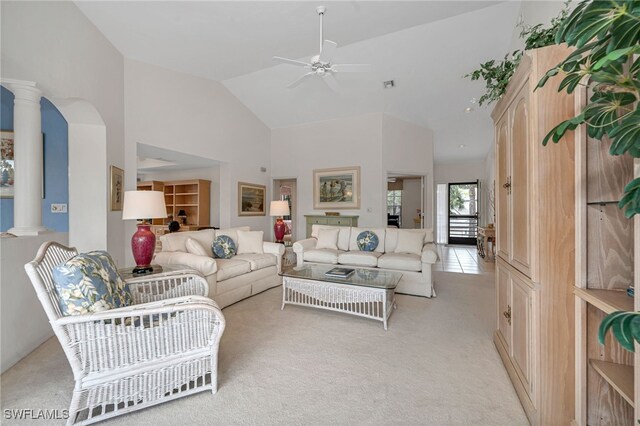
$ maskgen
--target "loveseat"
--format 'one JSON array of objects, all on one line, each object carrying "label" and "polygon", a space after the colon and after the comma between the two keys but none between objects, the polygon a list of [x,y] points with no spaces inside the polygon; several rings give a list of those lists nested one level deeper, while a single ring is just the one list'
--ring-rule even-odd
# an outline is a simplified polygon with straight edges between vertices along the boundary
[{"label": "loveseat", "polygon": [[[293,250],[297,258],[297,265],[312,264],[331,264],[351,266],[357,268],[390,270],[402,273],[402,278],[395,291],[399,293],[429,297],[435,296],[431,268],[438,258],[433,240],[432,229],[365,228],[361,227],[342,227],[313,224],[310,238],[293,243]],[[378,245],[371,251],[360,250],[357,239],[364,231],[370,231],[377,237]]]},{"label": "loveseat", "polygon": [[248,253],[237,254],[229,259],[214,258],[211,249],[213,241],[218,237],[223,235],[231,238],[235,244],[239,253],[243,251],[242,243],[239,239],[238,231],[245,232],[250,230],[249,226],[218,230],[208,229],[197,231],[168,233],[160,237],[162,244],[162,250],[155,254],[154,262],[161,265],[167,265],[176,264],[188,266],[200,272],[206,279],[209,285],[209,297],[214,300],[221,308],[281,284],[282,280],[279,275],[282,267],[282,258],[285,250],[283,245],[264,241]]}]

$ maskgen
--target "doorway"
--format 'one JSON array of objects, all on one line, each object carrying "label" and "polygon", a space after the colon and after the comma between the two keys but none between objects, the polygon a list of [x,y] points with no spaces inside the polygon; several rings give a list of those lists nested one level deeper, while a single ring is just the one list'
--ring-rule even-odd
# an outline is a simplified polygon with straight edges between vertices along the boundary
[{"label": "doorway", "polygon": [[474,182],[448,183],[448,244],[469,245],[477,245],[478,205],[478,187],[479,181]]},{"label": "doorway", "polygon": [[283,217],[286,227],[284,239],[285,246],[291,245],[297,240],[296,235],[297,228],[295,224],[296,213],[296,179],[274,179],[274,196],[276,200],[283,200],[288,201],[289,205],[290,214]]},{"label": "doorway", "polygon": [[387,226],[405,229],[420,229],[424,227],[424,211],[425,195],[424,176],[392,173],[388,173],[387,178],[387,197],[386,201],[387,213]]}]

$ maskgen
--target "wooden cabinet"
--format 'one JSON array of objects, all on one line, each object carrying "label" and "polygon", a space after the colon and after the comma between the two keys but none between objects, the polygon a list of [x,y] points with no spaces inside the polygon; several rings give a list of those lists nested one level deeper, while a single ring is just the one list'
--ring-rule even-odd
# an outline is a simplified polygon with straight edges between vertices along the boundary
[{"label": "wooden cabinet", "polygon": [[544,73],[568,56],[569,49],[561,46],[551,46],[526,52],[505,93],[491,114],[495,125],[496,173],[497,255],[496,291],[497,295],[497,328],[494,341],[531,424],[536,425],[567,425],[573,420],[574,404],[574,311],[572,288],[575,277],[575,135],[569,134],[558,144],[542,145],[542,140],[549,130],[563,120],[574,116],[581,106],[576,103],[576,96],[558,92],[557,87],[561,77],[552,78],[542,89],[533,90]]},{"label": "wooden cabinet", "polygon": [[315,215],[305,215],[306,221],[306,238],[311,238],[312,226],[314,224],[336,226],[344,226],[357,227],[358,219],[359,216],[337,216]]}]

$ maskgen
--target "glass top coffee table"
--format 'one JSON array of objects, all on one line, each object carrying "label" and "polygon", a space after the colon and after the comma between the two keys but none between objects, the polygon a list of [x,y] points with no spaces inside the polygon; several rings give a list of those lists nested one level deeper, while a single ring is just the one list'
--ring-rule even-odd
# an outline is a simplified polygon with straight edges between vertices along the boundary
[{"label": "glass top coffee table", "polygon": [[283,278],[283,296],[282,309],[288,304],[306,306],[322,309],[335,311],[382,321],[385,330],[387,330],[387,321],[395,306],[395,288],[402,277],[401,273],[374,269],[354,268],[354,273],[346,278],[329,277],[324,274],[339,265],[313,265],[285,269],[281,274]]}]

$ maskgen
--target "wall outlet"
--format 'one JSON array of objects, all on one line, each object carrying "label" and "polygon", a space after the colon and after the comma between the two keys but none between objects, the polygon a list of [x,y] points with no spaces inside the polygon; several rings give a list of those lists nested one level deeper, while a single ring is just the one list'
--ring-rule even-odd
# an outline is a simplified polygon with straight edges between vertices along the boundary
[{"label": "wall outlet", "polygon": [[372,213],[372,209],[373,208],[369,207],[366,209],[367,213]]},{"label": "wall outlet", "polygon": [[66,203],[64,204],[51,204],[51,212],[54,213],[67,213],[67,205]]}]

